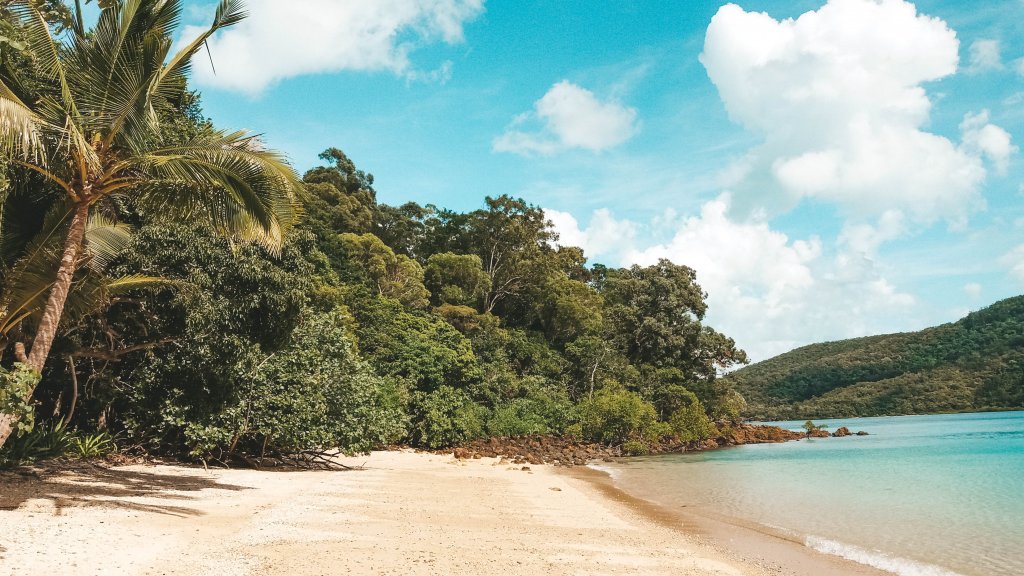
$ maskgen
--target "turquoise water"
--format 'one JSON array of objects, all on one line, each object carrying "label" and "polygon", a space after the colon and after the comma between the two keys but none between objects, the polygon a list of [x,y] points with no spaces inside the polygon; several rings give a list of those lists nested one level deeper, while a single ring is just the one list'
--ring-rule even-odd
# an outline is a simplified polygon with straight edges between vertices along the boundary
[{"label": "turquoise water", "polygon": [[[869,436],[802,440],[781,444],[753,445],[699,453],[629,459],[607,466],[616,483],[627,492],[674,508],[685,505],[698,513],[752,521],[794,535],[813,548],[907,576],[995,576],[1024,575],[1024,412],[818,420],[833,430],[840,426],[870,432]],[[797,430],[803,422],[774,423]]]}]

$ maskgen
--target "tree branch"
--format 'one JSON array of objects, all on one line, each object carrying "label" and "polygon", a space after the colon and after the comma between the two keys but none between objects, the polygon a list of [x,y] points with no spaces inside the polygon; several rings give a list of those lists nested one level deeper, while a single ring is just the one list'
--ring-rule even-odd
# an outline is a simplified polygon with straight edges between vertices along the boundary
[{"label": "tree branch", "polygon": [[139,344],[116,350],[94,349],[83,349],[75,351],[70,355],[73,357],[82,357],[99,359],[111,362],[118,362],[123,356],[136,351],[150,349],[174,342],[174,339],[167,338],[154,342]]}]

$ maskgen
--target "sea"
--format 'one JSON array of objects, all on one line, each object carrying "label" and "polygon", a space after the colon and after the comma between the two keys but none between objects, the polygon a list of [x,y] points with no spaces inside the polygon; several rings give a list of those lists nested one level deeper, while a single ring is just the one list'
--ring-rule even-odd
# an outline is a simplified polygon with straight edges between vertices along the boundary
[{"label": "sea", "polygon": [[[745,524],[753,523],[803,542],[806,546],[903,576],[1024,576],[1024,412],[983,413],[817,420],[832,430],[844,426],[870,435],[802,440],[778,444],[748,445],[696,453],[632,458],[601,466],[619,488],[630,494],[673,509],[685,506],[688,512]],[[799,431],[802,421],[770,423]]]}]

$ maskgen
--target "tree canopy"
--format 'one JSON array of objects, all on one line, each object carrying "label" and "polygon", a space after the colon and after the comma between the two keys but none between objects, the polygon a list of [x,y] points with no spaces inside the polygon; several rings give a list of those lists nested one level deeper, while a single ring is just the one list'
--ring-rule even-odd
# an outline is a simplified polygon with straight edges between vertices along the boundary
[{"label": "tree canopy", "polygon": [[733,341],[704,324],[705,296],[692,269],[670,262],[620,269],[589,263],[581,248],[563,245],[541,208],[507,195],[484,198],[480,208],[464,212],[409,202],[393,207],[378,201],[373,178],[340,149],[330,147],[300,180],[282,157],[251,135],[219,129],[202,112],[200,95],[187,89],[188,62],[210,35],[244,18],[240,2],[221,1],[210,28],[176,55],[169,50],[182,7],[180,0],[103,3],[96,27],[85,31],[78,10],[54,1],[12,2],[0,11],[0,243],[0,361],[0,405],[8,431],[27,436],[34,420],[56,419],[76,429],[115,434],[142,450],[224,462],[331,447],[353,452],[398,442],[438,448],[484,435],[561,434],[599,442],[627,443],[636,452],[668,438],[698,440],[718,433],[712,420],[735,418],[743,400],[719,378],[720,372],[746,359]]}]

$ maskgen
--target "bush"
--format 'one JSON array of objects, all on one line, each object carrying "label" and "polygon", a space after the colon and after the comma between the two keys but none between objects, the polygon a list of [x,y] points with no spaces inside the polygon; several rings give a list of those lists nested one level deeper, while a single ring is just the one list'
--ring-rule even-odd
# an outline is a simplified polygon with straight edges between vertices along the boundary
[{"label": "bush", "polygon": [[566,428],[573,408],[566,397],[560,399],[548,394],[535,393],[526,397],[513,399],[494,408],[492,416],[487,425],[488,433],[493,436],[504,437],[549,434],[559,434]]},{"label": "bush", "polygon": [[14,466],[45,459],[63,457],[94,458],[115,452],[117,448],[113,437],[106,431],[84,434],[69,429],[60,421],[48,425],[36,427],[32,430],[9,439],[0,452],[0,467]]},{"label": "bush", "polygon": [[474,403],[464,391],[444,385],[429,393],[414,392],[411,409],[412,425],[410,439],[413,444],[433,448],[450,446],[483,436],[486,409]]},{"label": "bush", "polygon": [[[346,330],[347,317],[340,311],[316,314],[307,311],[285,346],[270,354],[243,340],[225,335],[223,342],[237,344],[232,364],[221,366],[211,362],[206,349],[196,349],[198,357],[190,358],[173,354],[155,358],[136,375],[137,387],[129,397],[135,409],[124,417],[131,433],[160,440],[163,447],[184,451],[198,458],[222,458],[233,453],[261,454],[265,451],[291,453],[307,450],[338,449],[347,452],[362,452],[399,440],[405,430],[403,390],[392,381],[377,376],[357,354]],[[167,385],[166,375],[175,373],[185,363],[189,372],[203,366],[216,377]],[[145,413],[138,408],[157,405],[156,411]],[[204,380],[218,383],[218,387],[203,386]]]},{"label": "bush", "polygon": [[22,363],[15,363],[12,370],[7,370],[0,366],[0,413],[14,415],[18,419],[14,426],[14,435],[31,432],[34,422],[34,410],[31,402],[25,399],[31,397],[33,391],[40,380],[41,375]]},{"label": "bush", "polygon": [[402,394],[398,387],[375,375],[366,363],[359,359],[345,331],[345,319],[340,312],[313,315],[296,329],[290,347],[268,359],[262,369],[255,373],[246,392],[232,412],[244,416],[235,420],[233,439],[248,437],[261,442],[268,441],[277,450],[292,452],[313,449],[340,449],[349,453],[366,451],[398,440],[404,430]]},{"label": "bush", "polygon": [[642,438],[655,441],[660,431],[656,430],[657,417],[654,406],[636,394],[617,387],[610,387],[601,390],[591,398],[583,401],[579,406],[581,433],[584,440],[609,444],[620,444],[630,439]]},{"label": "bush", "polygon": [[694,397],[694,402],[687,406],[683,406],[673,413],[668,422],[673,433],[682,441],[694,441],[713,437],[717,435],[717,430],[706,414],[702,405]]}]

